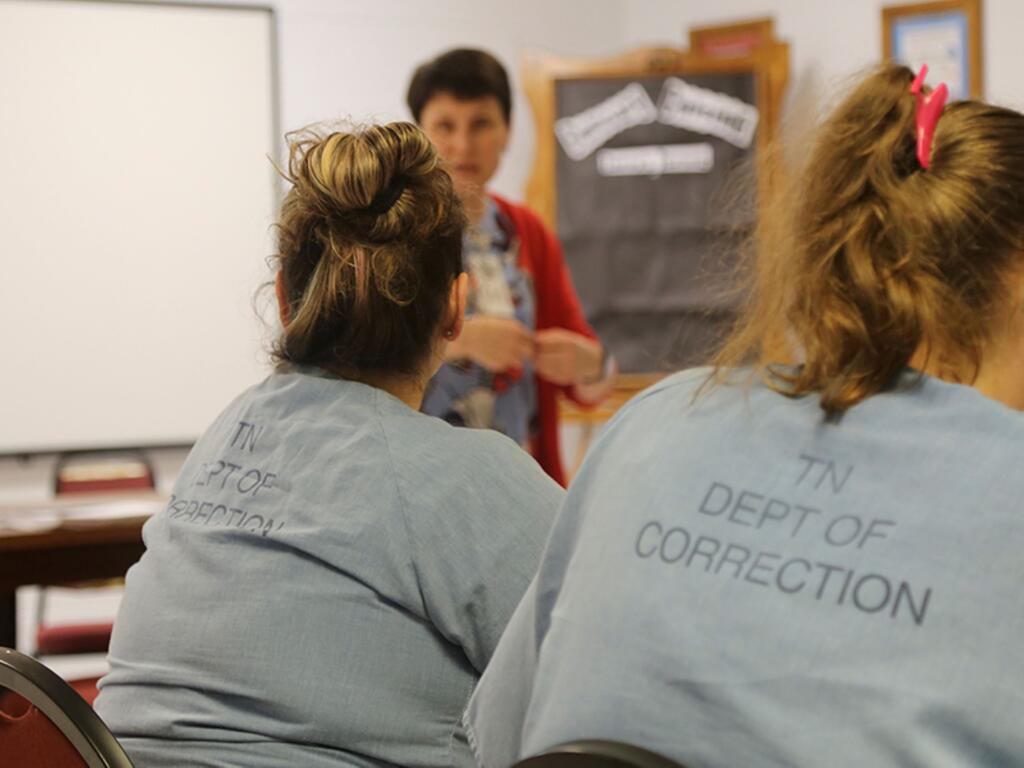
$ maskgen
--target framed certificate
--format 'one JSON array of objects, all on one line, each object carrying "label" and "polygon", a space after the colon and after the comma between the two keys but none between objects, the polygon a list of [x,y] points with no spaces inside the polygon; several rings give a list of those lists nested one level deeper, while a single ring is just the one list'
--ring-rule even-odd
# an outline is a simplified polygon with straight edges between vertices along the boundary
[{"label": "framed certificate", "polygon": [[951,99],[978,98],[982,97],[981,36],[981,0],[941,0],[934,2],[884,7],[883,12],[883,52],[886,60],[894,60],[904,63],[916,71],[924,64],[929,66],[928,82],[934,85],[944,81],[948,85]]}]

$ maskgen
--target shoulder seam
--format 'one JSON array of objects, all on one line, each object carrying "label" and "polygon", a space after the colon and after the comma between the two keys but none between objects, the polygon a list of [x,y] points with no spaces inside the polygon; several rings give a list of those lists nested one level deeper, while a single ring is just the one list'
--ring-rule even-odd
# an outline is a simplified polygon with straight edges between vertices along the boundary
[{"label": "shoulder seam", "polygon": [[485,768],[485,763],[483,759],[483,755],[479,745],[475,730],[468,716],[468,701],[467,706],[463,711],[461,718],[461,723],[466,734],[468,743],[473,756],[481,768]]},{"label": "shoulder seam", "polygon": [[[416,553],[415,538],[411,533],[408,517],[408,504],[400,486],[399,475],[386,429],[382,420],[379,407],[379,392],[374,391],[374,415],[377,421],[384,443],[393,478],[396,493],[399,503],[399,511],[410,552]],[[428,618],[426,601],[423,594],[422,584],[415,557],[411,557],[410,563],[416,583],[424,618]]]},{"label": "shoulder seam", "polygon": [[[675,381],[668,380],[679,377],[685,371],[678,371],[670,374],[634,397],[629,404],[635,404],[667,390],[676,388],[687,384],[691,384],[702,378],[706,379],[711,373],[705,369],[699,376],[682,378]],[[688,369],[694,372],[701,369]]]},{"label": "shoulder seam", "polygon": [[491,198],[497,203],[499,210],[506,209],[513,212],[518,216],[527,221],[530,225],[546,231],[550,231],[540,216],[527,205],[515,202],[494,193],[490,193]]},{"label": "shoulder seam", "polygon": [[[668,390],[687,384],[692,384],[696,379],[686,378],[682,380],[669,382],[668,379],[679,376],[684,371],[678,371],[669,375],[664,379],[652,385],[647,389],[636,395],[618,409],[605,425],[605,432],[624,418],[633,410],[648,399]],[[694,371],[699,369],[688,369]]]}]

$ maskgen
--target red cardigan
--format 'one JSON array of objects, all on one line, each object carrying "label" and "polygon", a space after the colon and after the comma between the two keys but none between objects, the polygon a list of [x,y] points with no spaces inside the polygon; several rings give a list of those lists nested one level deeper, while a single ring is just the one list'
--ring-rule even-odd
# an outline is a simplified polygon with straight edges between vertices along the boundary
[{"label": "red cardigan", "polygon": [[[565,265],[562,249],[556,237],[533,211],[528,208],[491,194],[499,209],[512,223],[519,242],[519,265],[532,277],[536,309],[536,329],[561,328],[576,332],[596,340],[597,336],[584,317],[568,271]],[[585,407],[589,404],[580,402],[573,392],[573,387],[560,387],[536,377],[538,417],[539,430],[531,443],[531,452],[546,472],[561,485],[566,485],[559,452],[557,396],[558,391]]]}]

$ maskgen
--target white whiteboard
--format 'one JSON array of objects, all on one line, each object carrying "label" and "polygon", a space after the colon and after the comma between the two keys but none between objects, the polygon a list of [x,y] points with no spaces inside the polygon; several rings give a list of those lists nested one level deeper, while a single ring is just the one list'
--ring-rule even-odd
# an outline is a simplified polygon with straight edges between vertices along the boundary
[{"label": "white whiteboard", "polygon": [[54,0],[0,0],[0,453],[191,443],[231,398],[266,374],[265,327],[257,318],[251,302],[257,286],[268,278],[277,187],[269,157],[275,155],[277,105],[273,14],[267,9]]}]

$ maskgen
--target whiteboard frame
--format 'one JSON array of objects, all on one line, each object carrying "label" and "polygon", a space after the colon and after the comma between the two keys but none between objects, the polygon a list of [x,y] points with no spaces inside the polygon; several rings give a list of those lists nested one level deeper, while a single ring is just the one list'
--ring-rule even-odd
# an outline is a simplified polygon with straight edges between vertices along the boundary
[{"label": "whiteboard frame", "polygon": [[[50,0],[50,2],[77,5],[101,5],[147,7],[163,7],[206,10],[260,12],[269,14],[269,46],[270,70],[271,135],[269,145],[275,154],[269,158],[276,168],[280,166],[281,132],[281,87],[278,20],[275,8],[271,5],[206,2],[181,2],[174,0]],[[149,450],[190,449],[195,442],[144,442],[139,443],[111,444],[105,443],[90,447],[77,444],[60,445],[55,444],[44,447],[22,449],[10,448],[0,448],[0,459],[15,459],[28,462],[32,457],[56,454],[104,454],[132,450],[145,451]],[[283,197],[282,185],[273,184],[274,209],[278,211]]]}]

